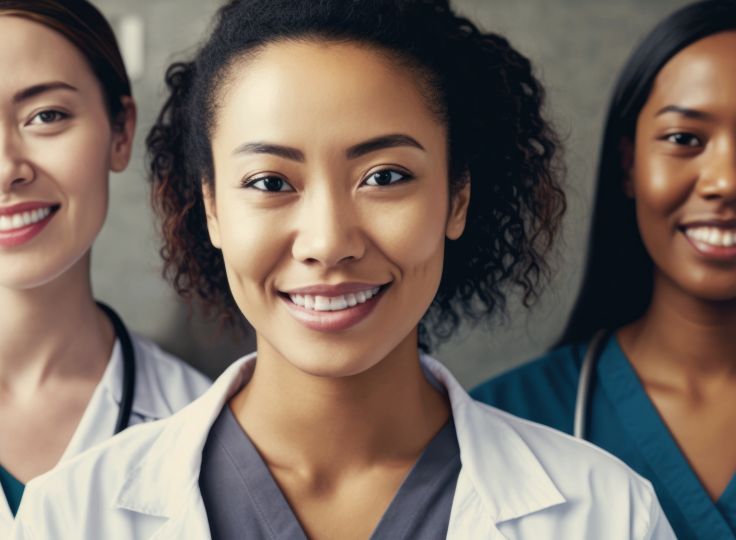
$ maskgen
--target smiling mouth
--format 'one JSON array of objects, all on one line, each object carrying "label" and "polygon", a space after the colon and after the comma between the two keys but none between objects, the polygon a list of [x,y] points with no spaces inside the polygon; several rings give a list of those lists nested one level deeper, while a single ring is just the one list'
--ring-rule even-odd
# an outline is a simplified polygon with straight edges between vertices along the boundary
[{"label": "smiling mouth", "polygon": [[697,243],[703,244],[710,247],[719,248],[730,248],[736,246],[736,227],[695,226],[690,226],[683,229],[684,234],[691,240]]},{"label": "smiling mouth", "polygon": [[41,222],[45,220],[60,207],[58,205],[51,205],[49,206],[10,214],[0,215],[0,233],[5,233],[26,228]]},{"label": "smiling mouth", "polygon": [[328,296],[303,294],[287,294],[288,298],[295,304],[306,309],[319,312],[334,311],[341,311],[365,303],[376,295],[381,291],[382,287],[381,286],[361,291],[342,295],[332,296]]},{"label": "smiling mouth", "polygon": [[383,296],[384,292],[391,286],[392,282],[381,285],[370,285],[344,284],[337,286],[315,286],[289,292],[279,291],[279,295],[285,303],[292,317],[311,330],[323,332],[343,331],[356,325],[370,315]]}]

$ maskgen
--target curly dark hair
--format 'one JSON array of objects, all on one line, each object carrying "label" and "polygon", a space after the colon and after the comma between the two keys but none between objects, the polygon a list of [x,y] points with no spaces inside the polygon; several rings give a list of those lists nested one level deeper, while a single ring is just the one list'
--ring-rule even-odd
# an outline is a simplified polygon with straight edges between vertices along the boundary
[{"label": "curly dark hair", "polygon": [[254,54],[270,43],[286,39],[311,39],[360,43],[380,50],[414,71],[432,109],[441,116],[448,128],[450,194],[470,180],[472,193],[464,235],[455,241],[446,241],[446,255],[439,291],[420,325],[420,344],[428,351],[430,344],[449,338],[463,319],[477,321],[505,308],[507,286],[520,288],[524,305],[531,305],[549,268],[544,261],[566,206],[559,180],[558,140],[549,123],[541,116],[545,90],[533,74],[530,62],[499,35],[481,32],[472,22],[454,13],[447,0],[232,0],[219,10],[213,31],[192,61],[171,64],[165,76],[170,95],[147,139],[154,204],[162,222],[164,274],[184,298],[199,298],[205,306],[233,321],[243,321],[229,289],[222,255],[208,240],[201,182],[213,183],[213,164],[210,141],[217,113],[218,93],[234,61]]}]

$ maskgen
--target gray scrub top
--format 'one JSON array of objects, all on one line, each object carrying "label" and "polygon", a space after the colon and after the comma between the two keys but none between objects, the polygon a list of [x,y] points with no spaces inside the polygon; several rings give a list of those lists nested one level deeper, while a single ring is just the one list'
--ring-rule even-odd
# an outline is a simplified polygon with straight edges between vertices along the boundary
[{"label": "gray scrub top", "polygon": [[[283,494],[254,446],[226,404],[211,430],[204,447],[199,482],[213,540],[250,539],[306,540],[306,536]],[[405,539],[437,540],[446,538],[454,493],[461,464],[454,423],[451,418],[437,435],[432,439],[408,474],[371,536],[371,540],[392,539]]]}]

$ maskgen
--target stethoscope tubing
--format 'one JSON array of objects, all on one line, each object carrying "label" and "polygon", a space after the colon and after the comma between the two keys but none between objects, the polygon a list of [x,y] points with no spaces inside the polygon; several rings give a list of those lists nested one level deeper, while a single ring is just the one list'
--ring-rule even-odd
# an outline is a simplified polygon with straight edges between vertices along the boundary
[{"label": "stethoscope tubing", "polygon": [[101,302],[97,302],[98,307],[105,313],[113,326],[116,336],[120,343],[123,360],[123,375],[121,400],[115,425],[114,434],[117,434],[129,427],[135,391],[136,368],[135,363],[135,353],[131,337],[125,325],[120,317],[112,308]]},{"label": "stethoscope tubing", "polygon": [[606,329],[601,329],[594,334],[582,363],[578,384],[575,404],[573,434],[576,438],[587,439],[586,427],[587,415],[590,401],[590,391],[592,384],[594,370],[610,332]]}]

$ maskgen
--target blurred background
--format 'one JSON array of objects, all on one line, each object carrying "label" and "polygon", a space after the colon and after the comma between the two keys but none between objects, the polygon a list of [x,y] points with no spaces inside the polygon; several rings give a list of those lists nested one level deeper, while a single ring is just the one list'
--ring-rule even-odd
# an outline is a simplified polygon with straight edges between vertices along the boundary
[{"label": "blurred background", "polygon": [[[602,124],[612,87],[622,64],[638,40],[663,16],[689,2],[681,0],[522,0],[454,0],[455,8],[487,30],[505,34],[514,46],[531,59],[548,90],[547,113],[565,140],[566,183],[569,205],[562,235],[551,260],[554,275],[540,302],[529,312],[512,299],[508,316],[473,328],[465,328],[435,352],[467,388],[543,352],[561,332],[579,287],[590,216],[590,206]],[[214,378],[237,357],[254,349],[253,335],[237,336],[227,332],[188,309],[160,276],[159,246],[149,205],[149,194],[145,174],[143,141],[164,98],[163,72],[172,61],[188,58],[195,50],[221,0],[92,0],[109,18],[117,32],[131,74],[140,114],[135,152],[128,170],[111,178],[111,207],[107,222],[93,250],[93,279],[96,296],[115,307],[132,330],[149,337]]]}]

